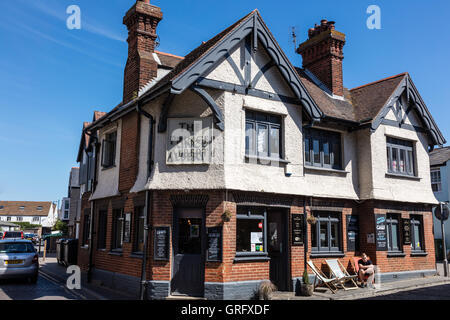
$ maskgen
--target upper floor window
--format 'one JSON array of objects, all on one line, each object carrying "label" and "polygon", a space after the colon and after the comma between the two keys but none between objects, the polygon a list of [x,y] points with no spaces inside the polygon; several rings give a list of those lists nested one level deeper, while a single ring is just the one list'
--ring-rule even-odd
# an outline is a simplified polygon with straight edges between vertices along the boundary
[{"label": "upper floor window", "polygon": [[33,217],[33,220],[31,221],[35,222],[39,222],[40,220],[40,218],[38,217]]},{"label": "upper floor window", "polygon": [[6,220],[7,221],[11,221],[11,217],[7,217]]},{"label": "upper floor window", "polygon": [[16,221],[21,222],[23,221],[23,217],[16,217]]},{"label": "upper floor window", "polygon": [[246,111],[246,140],[245,138],[246,155],[261,158],[281,159],[282,155],[281,116],[250,111]]},{"label": "upper floor window", "polygon": [[387,137],[387,164],[388,172],[391,173],[413,176],[415,175],[414,152],[413,143],[410,141]]},{"label": "upper floor window", "polygon": [[312,166],[337,169],[342,169],[341,158],[341,137],[340,133],[316,129],[310,128],[305,128],[304,131],[305,164]]},{"label": "upper floor window", "polygon": [[21,206],[20,205],[19,210],[24,210],[25,208],[25,206]]},{"label": "upper floor window", "polygon": [[37,209],[37,211],[42,211],[43,209],[43,207],[42,206],[38,206]]},{"label": "upper floor window", "polygon": [[440,168],[436,169],[432,169],[431,172],[431,183],[433,192],[438,192],[442,191],[441,176]]},{"label": "upper floor window", "polygon": [[107,133],[106,135],[102,145],[102,166],[105,168],[111,167],[115,165],[116,149],[117,132]]}]

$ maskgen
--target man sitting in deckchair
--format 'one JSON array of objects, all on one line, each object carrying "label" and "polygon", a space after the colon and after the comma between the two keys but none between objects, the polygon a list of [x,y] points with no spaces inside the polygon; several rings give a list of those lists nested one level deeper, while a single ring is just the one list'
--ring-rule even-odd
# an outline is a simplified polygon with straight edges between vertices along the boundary
[{"label": "man sitting in deckchair", "polygon": [[[367,286],[368,282],[372,285],[375,272],[374,271],[374,267],[371,260],[369,260],[366,254],[367,253],[362,253],[362,257],[363,258],[358,261],[359,271],[359,278],[361,282],[361,287]],[[364,279],[367,274],[369,277],[367,281],[367,283],[365,283]]]}]

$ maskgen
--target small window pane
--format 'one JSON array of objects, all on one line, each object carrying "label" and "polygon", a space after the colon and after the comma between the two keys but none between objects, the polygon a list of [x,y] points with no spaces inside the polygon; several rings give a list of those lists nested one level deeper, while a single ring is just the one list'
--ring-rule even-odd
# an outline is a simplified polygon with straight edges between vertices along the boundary
[{"label": "small window pane", "polygon": [[414,241],[413,248],[416,250],[421,250],[422,246],[421,244],[420,229],[420,225],[418,224],[414,224],[413,227]]},{"label": "small window pane", "polygon": [[247,121],[246,126],[246,141],[245,139],[246,146],[245,144],[246,150],[246,154],[250,155],[254,155],[256,154],[255,149],[255,137],[254,139],[255,134],[254,125],[253,123],[248,123]]},{"label": "small window pane", "polygon": [[311,162],[310,155],[310,140],[307,136],[305,139],[305,162],[309,163]]},{"label": "small window pane", "polygon": [[313,155],[314,163],[320,164],[320,141],[318,139],[314,139],[313,142]]},{"label": "small window pane", "polygon": [[414,174],[414,168],[413,166],[414,162],[413,155],[412,151],[408,151],[408,166],[407,170],[409,174]]},{"label": "small window pane", "polygon": [[258,136],[257,140],[258,148],[258,155],[268,156],[268,129],[266,125],[262,125],[258,124]]},{"label": "small window pane", "polygon": [[398,243],[398,226],[397,224],[393,224],[392,227],[392,249],[395,250],[399,250]]},{"label": "small window pane", "polygon": [[406,168],[406,151],[402,149],[401,151],[400,149],[400,155],[399,168],[399,172],[404,173]]},{"label": "small window pane", "polygon": [[324,164],[327,165],[331,165],[330,151],[329,142],[325,142],[324,141],[323,146]]},{"label": "small window pane", "polygon": [[339,224],[336,222],[331,222],[331,247],[334,248],[338,248],[339,246]]},{"label": "small window pane", "polygon": [[320,221],[320,243],[321,247],[328,247],[328,231],[327,222]]},{"label": "small window pane", "polygon": [[397,172],[398,170],[398,150],[397,148],[393,148],[392,151],[392,171]]},{"label": "small window pane", "polygon": [[280,156],[280,129],[271,127],[270,132],[270,147],[271,157],[274,158],[279,158]]},{"label": "small window pane", "polygon": [[388,171],[392,171],[391,164],[391,160],[390,158],[391,154],[391,150],[388,146],[387,148],[387,165]]}]

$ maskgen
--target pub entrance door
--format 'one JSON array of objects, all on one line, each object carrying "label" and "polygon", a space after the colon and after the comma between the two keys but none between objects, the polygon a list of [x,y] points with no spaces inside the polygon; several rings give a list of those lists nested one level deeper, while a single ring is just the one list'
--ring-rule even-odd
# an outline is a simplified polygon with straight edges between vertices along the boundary
[{"label": "pub entrance door", "polygon": [[272,209],[268,211],[268,221],[267,225],[268,229],[267,237],[268,245],[268,252],[270,259],[270,279],[277,287],[279,291],[289,291],[290,287],[289,282],[290,276],[290,272],[288,254],[288,215],[286,210],[280,209]]},{"label": "pub entrance door", "polygon": [[204,256],[205,246],[204,239],[205,230],[203,213],[203,209],[179,209],[175,210],[173,224],[173,253],[174,251],[173,271],[171,283],[171,290],[173,295],[184,295],[200,297],[204,296],[204,271],[205,267]]}]

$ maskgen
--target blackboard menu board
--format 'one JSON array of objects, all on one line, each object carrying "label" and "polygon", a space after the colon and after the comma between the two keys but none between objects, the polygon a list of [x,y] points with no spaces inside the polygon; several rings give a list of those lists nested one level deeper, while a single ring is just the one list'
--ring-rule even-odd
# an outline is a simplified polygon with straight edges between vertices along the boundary
[{"label": "blackboard menu board", "polygon": [[293,214],[292,217],[292,245],[295,246],[302,246],[304,242],[303,232],[304,220],[304,215],[302,214]]},{"label": "blackboard menu board", "polygon": [[170,231],[170,227],[155,227],[154,230],[154,260],[167,261],[169,260],[169,243]]},{"label": "blackboard menu board", "polygon": [[346,216],[347,228],[347,251],[358,251],[359,249],[359,217],[356,215],[348,215]]},{"label": "blackboard menu board", "polygon": [[207,253],[207,261],[214,262],[221,262],[222,260],[222,232],[223,228],[221,227],[210,227],[212,228],[207,228],[207,246],[208,244]]},{"label": "blackboard menu board", "polygon": [[403,244],[406,245],[410,245],[411,243],[411,223],[410,219],[402,219],[403,231]]},{"label": "blackboard menu board", "polygon": [[388,250],[387,243],[387,236],[386,219],[386,215],[382,214],[375,214],[375,227],[376,247],[377,251],[386,251]]},{"label": "blackboard menu board", "polygon": [[125,214],[124,225],[124,236],[123,240],[125,243],[129,243],[131,240],[131,213],[127,213]]}]

